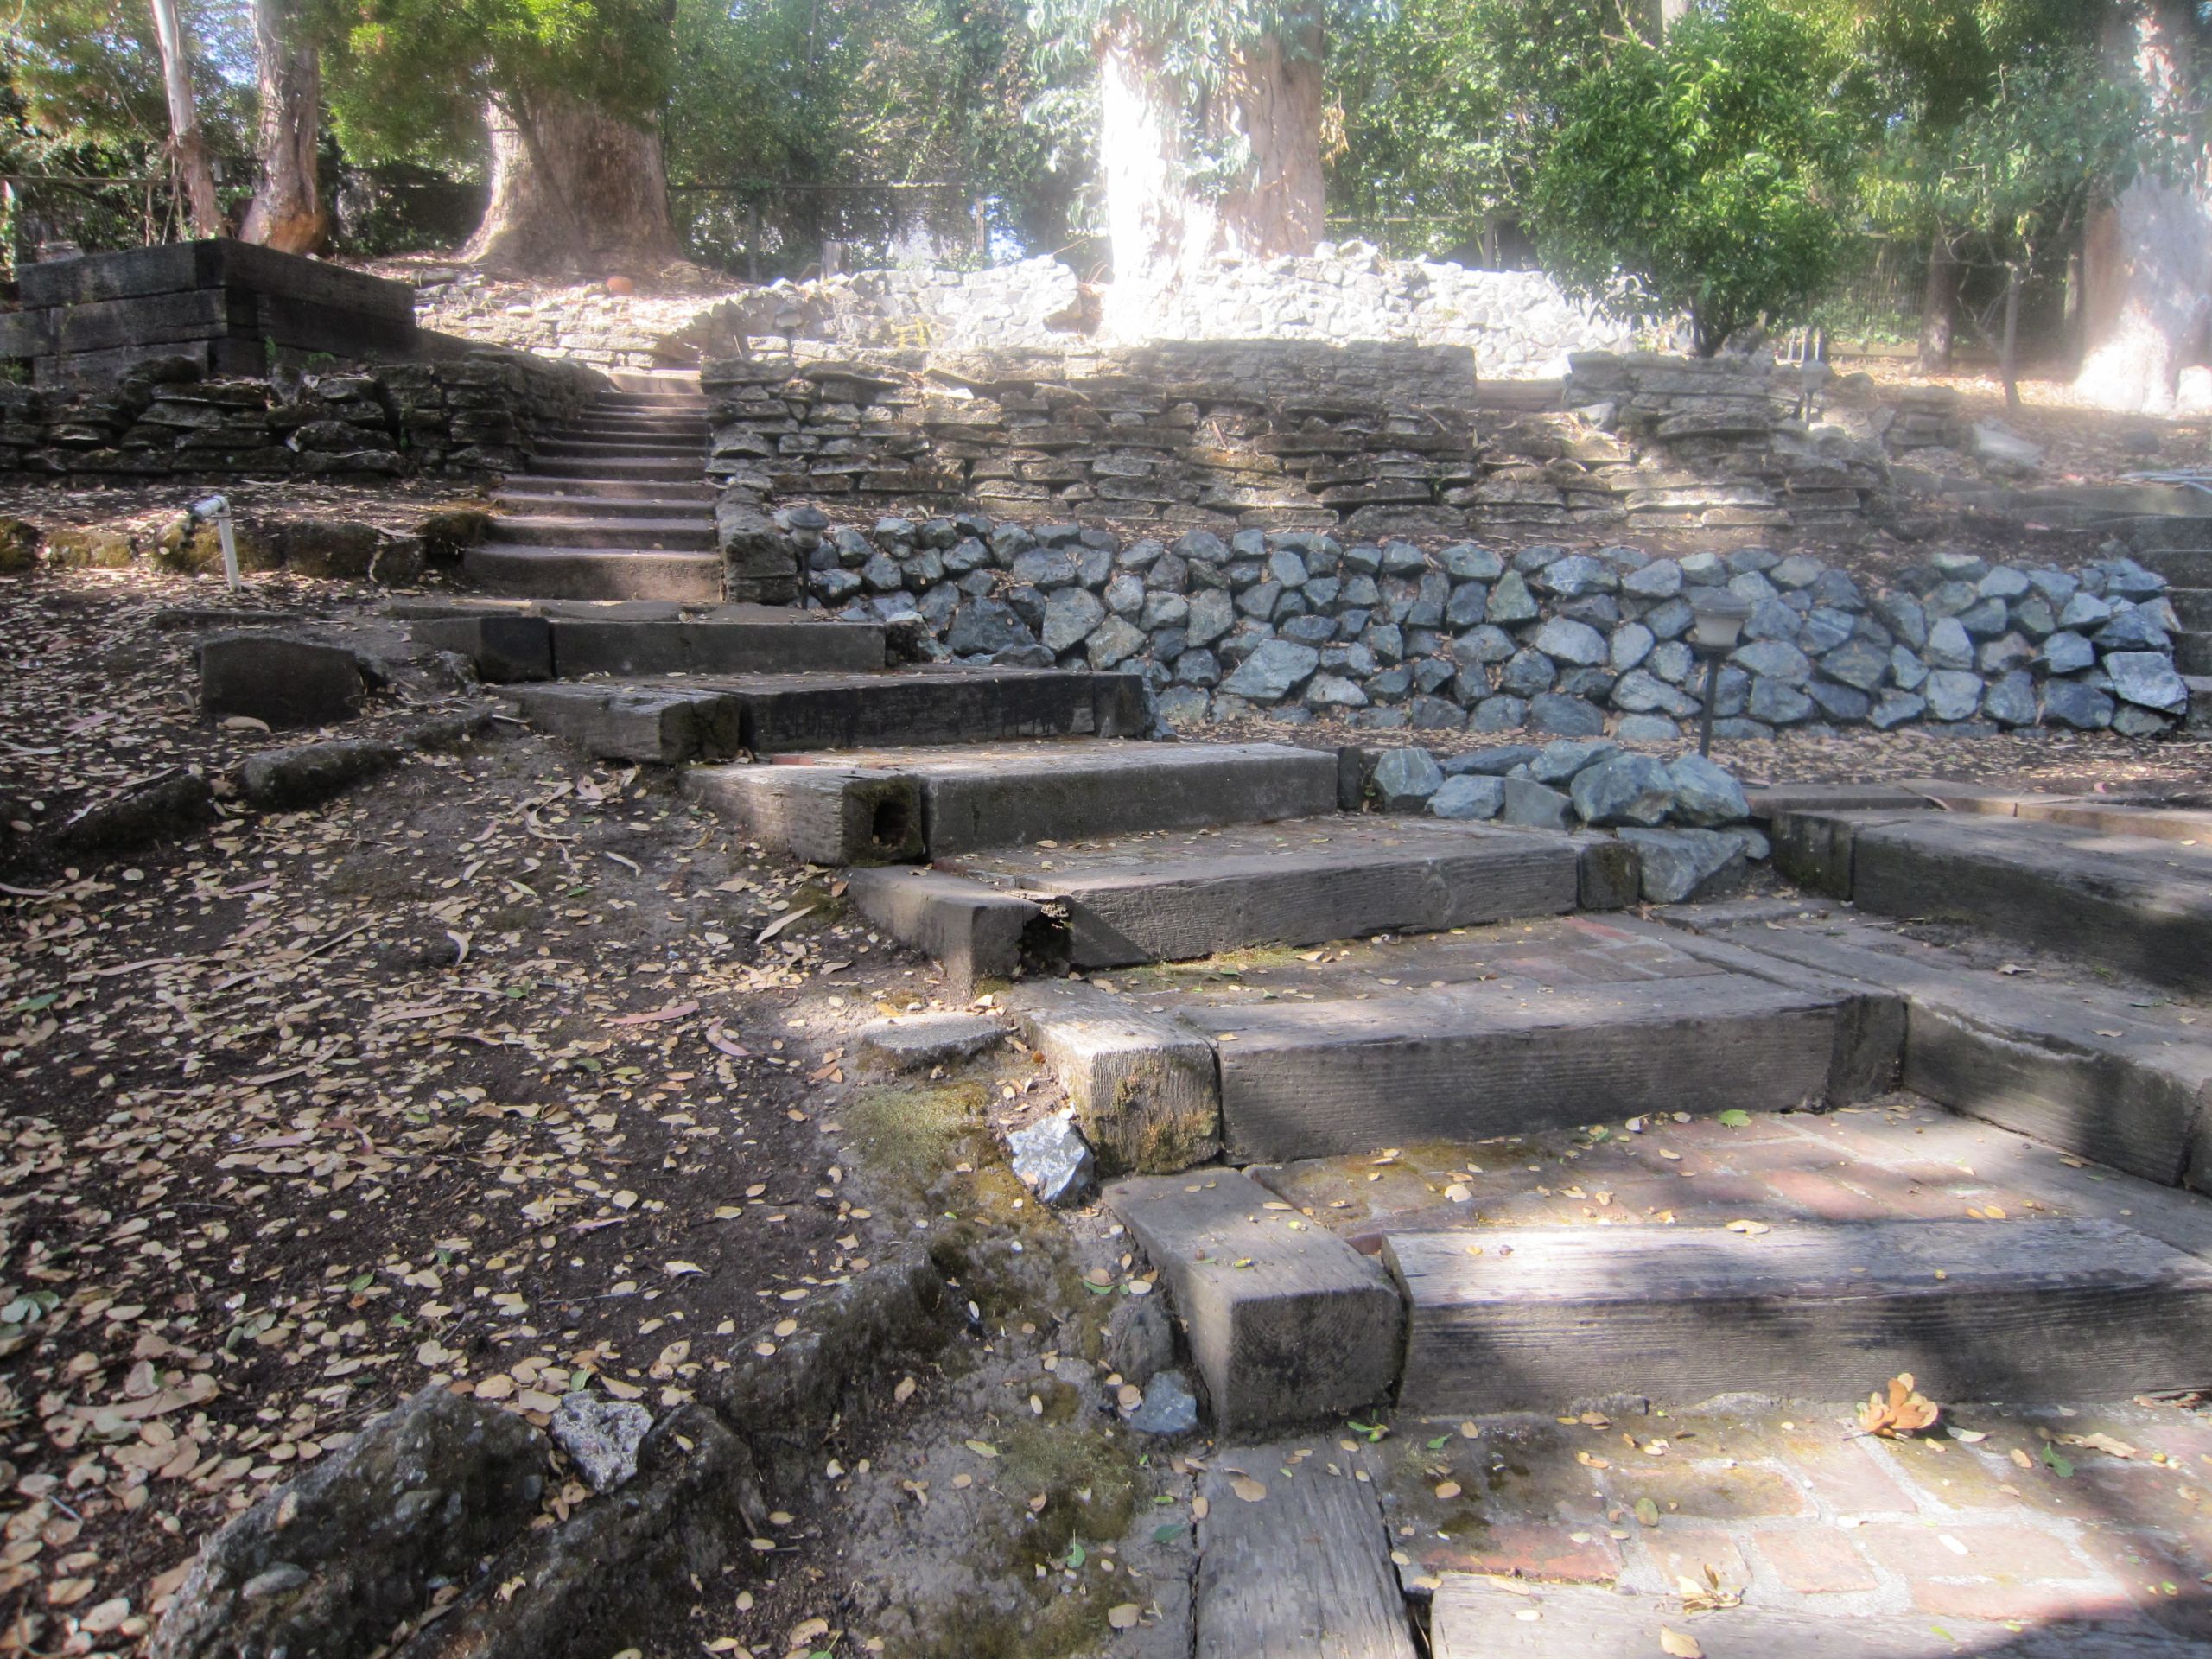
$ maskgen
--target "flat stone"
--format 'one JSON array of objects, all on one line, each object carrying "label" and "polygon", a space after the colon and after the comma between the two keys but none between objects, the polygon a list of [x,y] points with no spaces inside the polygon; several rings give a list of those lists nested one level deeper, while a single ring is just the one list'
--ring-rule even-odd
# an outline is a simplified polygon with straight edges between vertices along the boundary
[{"label": "flat stone", "polygon": [[1971,719],[1978,711],[1984,684],[1978,674],[1947,670],[1932,672],[1923,688],[1929,713],[1937,720],[1954,721]]},{"label": "flat stone", "polygon": [[1596,736],[1605,732],[1605,720],[1602,711],[1582,697],[1561,692],[1541,692],[1529,702],[1528,721],[1531,729],[1544,734],[1573,737]]},{"label": "flat stone", "polygon": [[861,1046],[900,1071],[917,1071],[955,1064],[982,1052],[1008,1035],[1007,1026],[986,1016],[958,1014],[925,1014],[880,1019],[862,1027],[857,1036]]},{"label": "flat stone", "polygon": [[1465,775],[1502,776],[1516,766],[1533,761],[1541,751],[1532,745],[1508,744],[1465,752],[1440,760],[1440,767],[1447,778]]},{"label": "flat stone", "polygon": [[1507,777],[1503,780],[1503,796],[1501,817],[1503,823],[1522,827],[1565,831],[1567,827],[1573,804],[1568,795],[1526,779]]},{"label": "flat stone", "polygon": [[1408,747],[1387,750],[1378,760],[1370,782],[1376,799],[1385,811],[1419,811],[1445,782],[1441,770],[1426,749]]},{"label": "flat stone", "polygon": [[550,1419],[549,1430],[556,1444],[575,1462],[588,1485],[596,1492],[608,1492],[623,1485],[637,1472],[639,1447],[653,1423],[652,1412],[638,1403],[600,1399],[580,1389],[566,1393]]},{"label": "flat stone", "polygon": [[1530,640],[1531,646],[1552,658],[1583,666],[1592,666],[1608,660],[1609,648],[1605,637],[1586,624],[1555,615],[1545,622]]},{"label": "flat stone", "polygon": [[1011,1132],[1007,1138],[1013,1173],[1044,1203],[1058,1205],[1077,1200],[1087,1192],[1096,1173],[1092,1154],[1070,1113],[1050,1114],[1028,1126]]},{"label": "flat stone", "polygon": [[1468,774],[1448,777],[1428,801],[1428,810],[1433,817],[1452,820],[1485,820],[1496,817],[1503,807],[1504,783],[1497,777]]},{"label": "flat stone", "polygon": [[1223,691],[1265,703],[1280,701],[1309,679],[1319,664],[1319,653],[1313,648],[1280,639],[1266,639],[1223,683]]},{"label": "flat stone", "polygon": [[1571,798],[1578,816],[1586,823],[1599,828],[1624,824],[1656,825],[1664,821],[1674,801],[1674,788],[1667,766],[1654,757],[1639,753],[1620,753],[1577,772],[1571,785]]},{"label": "flat stone", "polygon": [[2103,665],[2111,680],[2112,693],[2123,702],[2164,713],[2178,713],[2187,706],[2188,691],[2170,656],[2156,652],[2116,652],[2106,655]]},{"label": "flat stone", "polygon": [[1650,903],[1670,904],[1730,889],[1745,879],[1746,859],[1745,848],[1738,836],[1712,830],[1627,828],[1620,831],[1620,838],[1635,849],[1641,864],[1643,897]]},{"label": "flat stone", "polygon": [[1172,1369],[1157,1371],[1141,1385],[1143,1389],[1143,1401],[1128,1420],[1128,1427],[1135,1433],[1158,1437],[1169,1437],[1195,1433],[1199,1421],[1198,1402],[1183,1374]]},{"label": "flat stone", "polygon": [[357,740],[345,740],[264,750],[250,757],[239,766],[239,791],[251,804],[266,810],[297,810],[325,800],[398,764],[404,752],[397,744]]},{"label": "flat stone", "polygon": [[1605,741],[1561,739],[1548,744],[1528,760],[1529,776],[1540,783],[1554,785],[1567,783],[1584,769],[1622,753],[1618,745]]},{"label": "flat stone", "polygon": [[1694,826],[1713,826],[1741,822],[1751,817],[1750,807],[1740,782],[1725,768],[1694,752],[1680,756],[1667,766],[1668,776],[1674,792],[1673,817]]},{"label": "flat stone", "polygon": [[274,632],[243,632],[214,636],[202,642],[199,651],[202,708],[210,716],[245,715],[262,720],[272,728],[327,724],[357,716],[366,695],[367,683],[356,653],[341,646]]}]

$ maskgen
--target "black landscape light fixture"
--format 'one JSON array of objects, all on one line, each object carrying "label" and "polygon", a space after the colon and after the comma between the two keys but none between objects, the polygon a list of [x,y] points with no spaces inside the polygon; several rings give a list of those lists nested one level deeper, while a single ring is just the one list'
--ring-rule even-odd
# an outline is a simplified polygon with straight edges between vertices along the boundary
[{"label": "black landscape light fixture", "polygon": [[1692,597],[1693,623],[1690,642],[1694,653],[1707,661],[1707,670],[1699,752],[1701,757],[1709,757],[1717,695],[1718,675],[1722,660],[1735,648],[1753,607],[1751,601],[1725,588],[1700,588]]}]

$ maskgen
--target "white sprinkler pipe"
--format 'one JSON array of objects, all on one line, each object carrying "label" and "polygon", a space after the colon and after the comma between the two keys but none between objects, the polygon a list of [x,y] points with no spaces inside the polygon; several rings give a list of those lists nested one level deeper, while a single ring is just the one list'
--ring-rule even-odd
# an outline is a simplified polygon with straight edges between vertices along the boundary
[{"label": "white sprinkler pipe", "polygon": [[191,510],[195,516],[205,518],[212,518],[217,525],[226,579],[228,589],[235,594],[241,587],[241,574],[238,558],[230,505],[226,496],[216,494],[194,503]]}]

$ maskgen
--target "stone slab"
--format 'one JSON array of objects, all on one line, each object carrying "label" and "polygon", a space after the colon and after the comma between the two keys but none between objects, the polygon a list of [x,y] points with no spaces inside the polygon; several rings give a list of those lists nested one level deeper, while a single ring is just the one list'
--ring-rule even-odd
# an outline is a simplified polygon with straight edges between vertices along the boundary
[{"label": "stone slab", "polygon": [[958,878],[909,865],[852,868],[848,874],[847,896],[871,925],[939,962],[946,976],[945,994],[955,998],[972,997],[982,980],[1013,978],[1021,967],[1024,934],[1041,919],[1039,907],[1027,900],[995,893]]},{"label": "stone slab", "polygon": [[1803,1611],[1751,1605],[1708,1614],[1684,1615],[1678,1599],[1623,1595],[1610,1588],[1589,1586],[1510,1586],[1491,1577],[1446,1574],[1433,1597],[1431,1616],[1431,1659],[1652,1659],[1667,1652],[1661,1633],[1669,1630],[1694,1639],[1706,1659],[2186,1659],[2202,1651],[2202,1644],[2145,1624],[1999,1624],[1958,1617]]},{"label": "stone slab", "polygon": [[1219,1058],[1224,1145],[1236,1162],[1274,1161],[1436,1140],[1475,1140],[1581,1124],[1649,1111],[1775,1110],[1827,1096],[1840,999],[1724,974],[1644,982],[1560,985],[1541,992],[1498,991],[1478,985],[1401,991],[1372,999],[1188,1008],[1186,1024],[1213,1037]]},{"label": "stone slab", "polygon": [[868,674],[767,674],[717,677],[702,683],[737,696],[744,709],[744,742],[755,753],[794,753],[810,750],[863,748],[881,744],[933,747],[998,742],[1023,738],[1141,736],[1149,722],[1149,702],[1139,677],[1054,670],[942,668]]},{"label": "stone slab", "polygon": [[1007,1027],[1000,1020],[983,1015],[956,1014],[922,1014],[876,1020],[861,1027],[857,1038],[862,1048],[899,1071],[913,1071],[962,1061],[998,1044],[1009,1034]]},{"label": "stone slab", "polygon": [[543,616],[497,612],[422,619],[410,623],[409,636],[419,645],[460,653],[470,658],[480,679],[491,684],[549,681],[555,676],[551,626]]},{"label": "stone slab", "polygon": [[1974,969],[1928,948],[1862,925],[1838,923],[1803,927],[1749,926],[1726,930],[1723,937],[1770,959],[1894,989],[1907,1000],[1902,1086],[1949,1107],[2148,1180],[2212,1189],[2212,1050],[2201,1041],[2180,1041],[2180,1030],[2107,1005]]},{"label": "stone slab", "polygon": [[1188,835],[1147,835],[1070,848],[1003,849],[955,859],[954,867],[1065,912],[1069,961],[1082,968],[1197,957],[1261,944],[1300,945],[1386,932],[1424,932],[1573,910],[1578,898],[1576,848],[1563,838],[1467,825],[1332,816],[1224,828]]},{"label": "stone slab", "polygon": [[524,719],[596,757],[669,765],[732,759],[742,747],[743,705],[730,694],[661,687],[555,683],[517,687],[509,692]]},{"label": "stone slab", "polygon": [[719,553],[529,546],[485,543],[468,548],[463,554],[462,570],[469,581],[500,594],[577,600],[658,600],[712,602],[722,598],[723,568]]},{"label": "stone slab", "polygon": [[770,613],[755,620],[637,622],[561,618],[551,623],[552,652],[557,671],[563,678],[602,674],[646,675],[807,671],[869,671],[885,667],[885,630],[878,625],[819,622]]},{"label": "stone slab", "polygon": [[1207,1384],[1218,1432],[1225,1437],[1334,1417],[1386,1397],[1398,1370],[1403,1319],[1399,1294],[1377,1267],[1337,1237],[1305,1222],[1258,1184],[1231,1170],[1123,1180],[1106,1189],[1105,1202],[1130,1230],[1163,1277],[1185,1328],[1194,1363]]},{"label": "stone slab", "polygon": [[1897,988],[1800,963],[1787,963],[1729,939],[1703,937],[1667,925],[1623,920],[1613,925],[1630,935],[1667,936],[1678,950],[1731,973],[1765,980],[1834,1000],[1838,1011],[1825,1100],[1829,1106],[1842,1106],[1887,1093],[1898,1086],[1907,1035],[1907,999]]},{"label": "stone slab", "polygon": [[831,767],[735,765],[694,767],[683,778],[683,790],[773,852],[823,866],[868,865],[918,860],[924,855],[922,800],[917,780],[907,775]]},{"label": "stone slab", "polygon": [[[1296,1459],[1287,1446],[1259,1446],[1224,1451],[1199,1482],[1208,1509],[1197,1528],[1198,1555],[1194,1659],[1416,1659],[1376,1486],[1358,1479],[1335,1457]],[[1252,1480],[1265,1489],[1256,1502],[1238,1495],[1238,1484]]]},{"label": "stone slab", "polygon": [[849,753],[781,756],[779,765],[846,773],[856,779],[896,775],[911,779],[922,797],[924,842],[929,855],[938,858],[1048,840],[1065,842],[1141,830],[1185,830],[1327,813],[1333,798],[1333,757],[1323,753],[1271,744],[1207,745],[1115,741],[940,745],[931,749],[866,748]]},{"label": "stone slab", "polygon": [[1793,812],[1879,810],[1918,810],[1932,805],[1922,791],[1910,785],[1848,784],[1799,784],[1753,787],[1745,791],[1753,821],[1764,823]]},{"label": "stone slab", "polygon": [[1183,1170],[1213,1156],[1220,1147],[1220,1096],[1211,1046],[1170,1018],[1147,1011],[1130,1000],[1077,980],[1034,982],[1020,988],[1009,1005],[1027,1039],[1042,1053],[1065,1092],[1082,1130],[1109,1174],[1130,1171],[1155,1173]]},{"label": "stone slab", "polygon": [[2212,849],[2049,823],[1942,814],[1911,823],[1860,827],[1853,840],[1851,896],[1859,906],[1890,915],[1957,917],[1984,929],[2158,982],[2192,989],[2212,989]]},{"label": "stone slab", "polygon": [[1409,1324],[1400,1406],[1416,1414],[1560,1409],[1572,1400],[1624,1393],[1681,1406],[1739,1391],[1815,1401],[1870,1391],[1896,1373],[1910,1371],[1929,1399],[2020,1403],[2107,1399],[2197,1385],[2206,1375],[2212,1322],[2212,1267],[2113,1221],[2067,1219],[1990,1225],[1973,1221],[1794,1222],[1754,1234],[1719,1228],[1510,1228],[1389,1235],[1382,1253],[1407,1296]]},{"label": "stone slab", "polygon": [[273,728],[328,724],[359,715],[367,688],[359,658],[343,646],[271,632],[243,632],[210,636],[198,646],[202,709],[211,717],[242,715],[261,720]]}]

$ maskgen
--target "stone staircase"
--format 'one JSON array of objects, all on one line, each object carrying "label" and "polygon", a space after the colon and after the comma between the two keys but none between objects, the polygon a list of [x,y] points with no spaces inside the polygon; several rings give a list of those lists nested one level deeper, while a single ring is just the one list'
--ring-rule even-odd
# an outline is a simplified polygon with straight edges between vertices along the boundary
[{"label": "stone staircase", "polygon": [[2212,676],[2212,517],[2176,517],[2137,519],[2127,537],[2140,563],[2169,581],[2168,596],[2183,630],[2172,640],[2177,671],[2186,677]]},{"label": "stone staircase", "polygon": [[573,423],[541,441],[525,474],[508,479],[493,497],[497,512],[482,545],[468,550],[464,570],[476,584],[493,593],[537,598],[713,602],[722,596],[722,573],[715,527],[714,491],[704,477],[708,410],[695,374],[625,372]]},{"label": "stone staircase", "polygon": [[[1725,1395],[1833,1401],[1907,1370],[1947,1401],[2093,1402],[2212,1382],[2212,1211],[2183,1186],[2212,1184],[2212,1052],[2129,978],[2082,988],[1993,976],[1981,961],[1769,901],[1620,916],[1638,887],[1631,854],[1616,839],[1347,812],[1357,770],[1325,749],[1156,741],[1136,677],[1052,670],[886,666],[884,629],[785,612],[543,605],[543,669],[508,688],[525,717],[596,754],[683,767],[683,789],[771,849],[846,871],[850,899],[872,924],[939,959],[951,997],[991,988],[1056,1080],[1107,1176],[1104,1202],[1158,1272],[1215,1420],[1192,1605],[1197,1652],[1223,1659],[1299,1651],[1410,1659],[1400,1535],[1346,1450],[1314,1455],[1266,1437],[1377,1409],[1458,1421],[1627,1396],[1677,1407]],[[1791,868],[1866,904],[1972,903],[1986,927],[2043,931],[2093,966],[2197,983],[2188,959],[2209,918],[2174,889],[2202,880],[2188,814],[1927,785],[1872,791],[1776,791],[1764,806]],[[1527,1605],[1448,1578],[1434,1592],[1435,1653],[1654,1651],[1643,1604],[1560,1597],[1533,1626]],[[1530,1138],[1553,1137],[1586,1167],[1658,1125],[1599,1192],[1485,1186]],[[1707,1645],[1707,1652],[1943,1652],[2015,1631],[1954,1618],[1934,1637],[1903,1621],[1837,1646]],[[1948,1108],[1977,1140],[1960,1150],[1895,1109],[1849,1120],[1895,1128],[1885,1143],[1819,1111],[1905,1088]],[[454,647],[518,652],[510,610],[423,620]],[[2075,881],[2074,837],[2103,837],[2139,880]],[[2004,1190],[1984,1220],[1929,1189],[1970,1166]],[[1392,1184],[1403,1148],[1454,1174]],[[1761,1611],[1739,1629],[1798,1641],[1790,1614]],[[2140,1632],[2110,1650],[2164,1656],[2181,1647]],[[1248,1468],[1281,1501],[1254,1505],[1236,1486]],[[1878,843],[1926,874],[1878,876]],[[2158,947],[2121,943],[2164,906]]]}]

